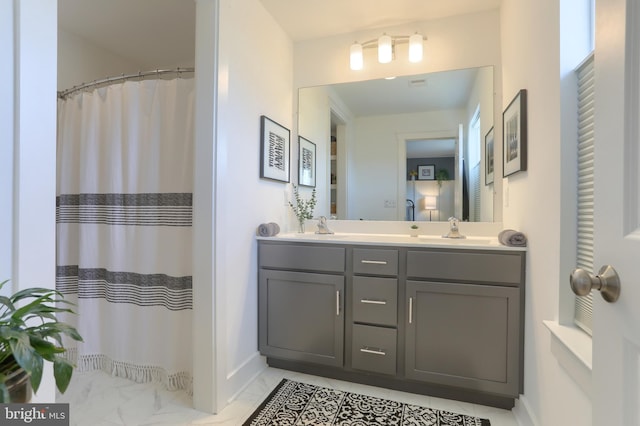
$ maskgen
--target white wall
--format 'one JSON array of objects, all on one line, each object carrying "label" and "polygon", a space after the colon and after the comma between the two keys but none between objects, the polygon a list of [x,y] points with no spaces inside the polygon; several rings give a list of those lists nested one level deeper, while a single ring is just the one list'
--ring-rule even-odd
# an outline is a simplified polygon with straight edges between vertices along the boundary
[{"label": "white wall", "polygon": [[[4,236],[0,241],[0,281],[11,278],[13,257],[12,253],[13,239],[13,166],[14,156],[13,152],[14,132],[14,28],[13,2],[4,1],[0,3],[0,52],[5,52],[3,62],[6,66],[0,67],[0,127],[3,131],[0,137],[0,205],[0,235]],[[0,295],[7,296],[12,293],[12,284],[6,284]]]},{"label": "white wall", "polygon": [[[8,173],[3,174],[1,197],[3,205],[0,222],[3,239],[2,254],[6,255],[6,249],[11,245],[11,255],[2,261],[2,279],[11,277],[14,291],[30,287],[55,288],[55,212],[56,86],[56,26],[57,14],[56,3],[46,0],[23,0],[1,3],[0,12],[4,35],[1,39],[4,54],[3,67],[0,72],[2,96],[0,103],[0,121],[7,126],[2,126],[2,153],[9,156],[2,158],[1,167],[8,166]],[[33,402],[55,402],[55,392],[52,365],[46,363],[39,392],[33,397]]]},{"label": "white wall", "polygon": [[523,424],[552,425],[570,424],[591,425],[591,408],[588,398],[559,365],[550,351],[550,334],[541,321],[557,319],[558,305],[558,286],[567,284],[558,280],[562,274],[560,268],[561,173],[560,86],[560,55],[559,4],[554,1],[503,0],[501,11],[503,92],[502,103],[506,106],[520,89],[528,89],[528,170],[508,177],[508,197],[505,190],[504,226],[524,231],[530,237],[527,258],[525,323],[525,363],[524,394],[518,402],[516,411]]},{"label": "white wall", "polygon": [[94,44],[81,37],[67,31],[62,28],[58,28],[58,90],[65,90],[81,84],[108,77],[145,71],[141,68],[140,64],[132,61]]},{"label": "white wall", "polygon": [[[296,88],[353,81],[366,80],[391,76],[408,75],[500,64],[500,23],[498,10],[434,20],[417,17],[415,23],[310,40],[296,43],[295,47],[294,82]],[[379,37],[384,32],[396,34],[411,34],[416,31],[421,32],[427,39],[424,46],[424,61],[413,64],[408,62],[403,53],[407,46],[399,45],[396,60],[388,64],[378,64],[373,50],[365,50],[365,68],[360,71],[352,71],[349,67],[349,46],[356,40],[367,40]],[[496,68],[496,80],[494,84],[497,89],[501,86],[500,68]]]},{"label": "white wall", "polygon": [[[218,373],[223,381],[221,390],[228,399],[238,392],[264,365],[257,351],[257,245],[255,237],[256,228],[261,222],[278,222],[284,232],[293,221],[284,200],[287,184],[259,179],[260,151],[260,116],[265,115],[289,129],[293,126],[292,101],[293,46],[290,39],[265,10],[259,0],[221,0],[219,21],[220,31],[217,132],[215,136],[216,152],[215,191],[215,253],[216,275],[215,287],[218,299],[216,306],[217,329],[226,334],[218,340],[224,344],[225,350],[217,355],[224,357],[225,370]],[[293,174],[296,170],[291,161]]]},{"label": "white wall", "polygon": [[[62,28],[58,28],[58,90],[65,90],[81,84],[105,78],[126,74],[132,74],[153,69],[167,69],[194,67],[194,60],[178,61],[174,58],[167,57],[162,62],[154,64],[151,68],[129,58],[124,57],[95,44],[84,38]],[[163,29],[158,27],[159,32]]]}]

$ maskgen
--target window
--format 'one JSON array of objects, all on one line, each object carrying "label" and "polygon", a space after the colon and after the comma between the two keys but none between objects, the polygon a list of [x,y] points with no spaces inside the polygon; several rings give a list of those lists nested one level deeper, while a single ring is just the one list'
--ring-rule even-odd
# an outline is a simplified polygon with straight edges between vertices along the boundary
[{"label": "window", "polygon": [[[576,266],[593,274],[594,202],[594,119],[595,114],[594,101],[594,57],[592,53],[576,70],[577,79],[578,113],[577,168],[578,172],[577,181],[577,238],[576,245],[577,249]],[[575,304],[574,323],[591,335],[593,298],[592,293],[584,297],[575,296]]]}]

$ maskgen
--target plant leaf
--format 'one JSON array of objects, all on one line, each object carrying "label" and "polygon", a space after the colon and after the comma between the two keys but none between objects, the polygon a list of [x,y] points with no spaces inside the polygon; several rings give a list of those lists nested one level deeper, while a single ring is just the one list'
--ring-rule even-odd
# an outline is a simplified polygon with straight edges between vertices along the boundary
[{"label": "plant leaf", "polygon": [[18,338],[13,338],[9,341],[11,349],[11,351],[16,362],[30,374],[37,367],[36,354],[30,344],[28,335],[25,333],[20,333]]},{"label": "plant leaf", "polygon": [[30,375],[31,382],[32,388],[34,393],[37,392],[41,382],[43,370],[43,360],[41,357],[35,356],[33,357],[34,365]]},{"label": "plant leaf", "polygon": [[72,376],[73,370],[73,366],[70,362],[65,359],[60,357],[56,357],[53,368],[56,385],[58,389],[61,393],[65,392],[70,382]]},{"label": "plant leaf", "polygon": [[48,341],[35,336],[30,336],[30,343],[36,353],[48,361],[53,362],[55,359],[55,355],[59,353],[63,353],[64,349],[59,347]]}]

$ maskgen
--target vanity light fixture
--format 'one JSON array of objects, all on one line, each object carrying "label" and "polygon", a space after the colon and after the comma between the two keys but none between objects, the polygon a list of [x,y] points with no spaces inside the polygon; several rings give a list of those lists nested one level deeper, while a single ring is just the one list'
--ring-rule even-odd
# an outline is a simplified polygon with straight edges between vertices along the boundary
[{"label": "vanity light fixture", "polygon": [[370,40],[363,43],[354,42],[350,48],[350,68],[353,70],[362,70],[364,65],[363,50],[367,48],[377,48],[379,63],[390,63],[394,58],[395,48],[396,44],[404,43],[408,43],[409,47],[408,52],[408,58],[410,62],[415,63],[422,61],[423,57],[423,43],[427,39],[417,32],[410,36],[392,36],[384,34],[377,39]]}]

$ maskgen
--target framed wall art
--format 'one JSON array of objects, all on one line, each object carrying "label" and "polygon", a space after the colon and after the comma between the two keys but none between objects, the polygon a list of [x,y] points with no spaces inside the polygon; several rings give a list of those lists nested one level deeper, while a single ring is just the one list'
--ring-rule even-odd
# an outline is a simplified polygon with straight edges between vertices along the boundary
[{"label": "framed wall art", "polygon": [[494,180],[494,129],[493,126],[485,136],[485,185],[493,184]]},{"label": "framed wall art", "polygon": [[503,114],[503,177],[506,177],[517,172],[526,170],[527,166],[527,93],[525,89],[521,89],[505,110]]},{"label": "framed wall art", "polygon": [[435,165],[419,165],[418,168],[418,180],[435,180]]},{"label": "framed wall art", "polygon": [[301,186],[316,187],[316,145],[312,142],[300,136],[299,137],[299,153],[298,157],[299,161],[299,167],[298,184]]},{"label": "framed wall art", "polygon": [[261,157],[260,178],[268,179],[285,182],[289,182],[290,172],[290,130],[263,115],[261,118]]}]

